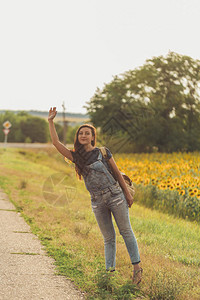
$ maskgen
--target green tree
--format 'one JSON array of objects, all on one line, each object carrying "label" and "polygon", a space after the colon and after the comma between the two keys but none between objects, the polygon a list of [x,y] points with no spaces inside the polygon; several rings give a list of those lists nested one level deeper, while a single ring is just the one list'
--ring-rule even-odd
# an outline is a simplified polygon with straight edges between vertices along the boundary
[{"label": "green tree", "polygon": [[[6,111],[5,113],[0,115],[0,124],[4,125],[3,124],[4,122],[8,120],[12,125],[10,129],[10,131],[8,135],[8,142],[20,142],[22,141],[24,137],[22,133],[21,132],[20,125],[20,121],[16,114],[10,111]],[[2,130],[0,132],[0,141],[3,142],[4,140],[3,126],[2,126]]]},{"label": "green tree", "polygon": [[48,140],[48,128],[46,120],[43,119],[38,117],[30,117],[21,122],[21,130],[24,136],[29,137],[32,143],[33,142],[46,143]]},{"label": "green tree", "polygon": [[[10,129],[10,131],[8,135],[8,142],[22,142],[22,143],[28,140],[32,142],[39,142],[44,143],[48,141],[48,130],[47,123],[44,119],[37,117],[33,117],[27,113],[22,111],[18,113],[17,114],[11,111],[6,111],[5,113],[0,115],[0,122],[2,125],[5,121],[9,120],[12,125]],[[4,140],[4,135],[3,131],[4,130],[0,131],[0,141],[3,142]],[[3,130],[3,125],[2,128]]]},{"label": "green tree", "polygon": [[167,56],[154,57],[146,61],[144,65],[134,70],[130,70],[119,76],[115,76],[113,80],[104,86],[102,90],[98,89],[86,106],[87,110],[92,122],[110,137],[122,135],[121,136],[125,135],[127,141],[131,142],[132,146],[132,151],[151,151],[155,147],[160,151],[167,151],[167,152],[184,150],[189,151],[200,150],[200,96],[199,92],[200,82],[200,60],[195,60],[188,56],[178,54],[170,51]]}]

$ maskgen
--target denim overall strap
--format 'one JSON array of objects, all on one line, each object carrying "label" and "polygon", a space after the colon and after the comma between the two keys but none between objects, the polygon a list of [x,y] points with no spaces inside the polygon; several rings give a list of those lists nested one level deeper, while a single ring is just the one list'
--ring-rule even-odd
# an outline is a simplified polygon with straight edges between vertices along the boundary
[{"label": "denim overall strap", "polygon": [[117,183],[116,182],[116,181],[110,173],[102,161],[102,154],[100,150],[98,156],[97,161],[87,166],[87,171],[88,169],[87,175],[83,177],[85,182],[86,187],[90,193],[96,193],[103,190],[107,189]]}]

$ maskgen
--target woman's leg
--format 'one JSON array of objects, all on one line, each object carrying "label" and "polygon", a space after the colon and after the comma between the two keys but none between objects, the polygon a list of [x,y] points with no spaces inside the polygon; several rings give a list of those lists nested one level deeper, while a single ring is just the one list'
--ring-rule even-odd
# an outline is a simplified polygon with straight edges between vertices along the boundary
[{"label": "woman's leg", "polygon": [[112,212],[119,230],[119,231],[123,238],[125,242],[132,264],[136,266],[133,268],[137,270],[139,267],[140,258],[137,241],[133,232],[130,222],[128,206],[124,195],[125,194],[121,193],[116,195],[112,195],[110,201],[109,200],[110,204],[109,206]]},{"label": "woman's leg", "polygon": [[137,242],[130,223],[129,213],[129,209],[127,203],[127,202],[123,193],[121,193],[117,195],[112,195],[110,201],[110,207],[113,214],[121,235],[122,235],[124,240],[133,265],[134,265],[133,277],[132,278],[133,284],[138,284],[141,282],[143,269],[140,266],[140,256],[139,254]]},{"label": "woman's leg", "polygon": [[99,201],[96,203],[92,203],[92,208],[96,218],[98,224],[104,239],[105,260],[106,266],[106,270],[113,270],[115,269],[116,261],[116,236],[112,220],[111,212],[109,208],[103,203],[99,203]]}]

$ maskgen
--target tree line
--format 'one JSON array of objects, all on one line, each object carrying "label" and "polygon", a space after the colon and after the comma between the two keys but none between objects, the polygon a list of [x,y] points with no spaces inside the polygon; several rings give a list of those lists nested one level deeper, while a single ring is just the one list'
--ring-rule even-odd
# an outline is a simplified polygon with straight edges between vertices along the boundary
[{"label": "tree line", "polygon": [[159,56],[147,60],[143,66],[113,77],[112,81],[104,85],[102,89],[97,89],[94,95],[86,105],[87,110],[93,124],[100,129],[101,134],[105,137],[104,141],[114,150],[120,150],[132,152],[147,152],[158,151],[163,152],[186,151],[191,151],[200,150],[200,61],[185,55],[181,55],[170,51],[166,56]]},{"label": "tree line", "polygon": [[[19,143],[44,143],[51,142],[47,120],[41,117],[33,116],[28,113],[20,110],[17,114],[13,112],[9,111],[5,111],[4,113],[0,114],[0,124],[2,124],[2,130],[0,130],[0,142],[3,142],[4,140],[3,123],[8,120],[12,125],[9,132],[8,137],[8,142]],[[73,126],[68,126],[67,133],[67,143],[73,143],[75,133],[77,129],[77,126],[71,127]],[[60,140],[63,141],[63,126],[55,122],[55,126]]]}]

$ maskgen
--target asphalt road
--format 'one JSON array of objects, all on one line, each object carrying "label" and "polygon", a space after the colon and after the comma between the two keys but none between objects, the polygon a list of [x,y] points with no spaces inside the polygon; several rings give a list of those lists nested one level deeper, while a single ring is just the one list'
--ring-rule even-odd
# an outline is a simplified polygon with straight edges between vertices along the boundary
[{"label": "asphalt road", "polygon": [[[50,148],[54,147],[53,144],[41,143],[11,143],[7,142],[9,143],[0,143],[0,148],[43,148],[52,147]],[[73,148],[73,144],[67,144],[68,145],[65,145],[71,149]]]},{"label": "asphalt road", "polygon": [[32,234],[29,226],[15,209],[14,205],[9,200],[0,188],[0,270],[0,300],[38,300],[42,299],[49,300],[75,300],[84,299],[84,295],[78,291],[71,281],[62,276],[55,275],[55,269],[54,260],[50,257],[48,257],[38,238],[33,234]]}]

